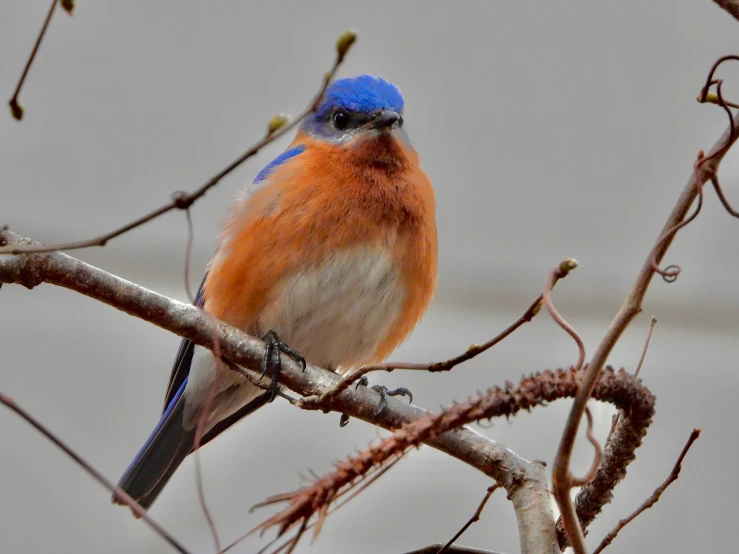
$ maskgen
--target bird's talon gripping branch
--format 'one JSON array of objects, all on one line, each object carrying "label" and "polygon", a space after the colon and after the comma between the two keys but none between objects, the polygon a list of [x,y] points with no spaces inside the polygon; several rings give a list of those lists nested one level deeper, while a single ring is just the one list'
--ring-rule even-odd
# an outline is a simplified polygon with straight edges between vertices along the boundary
[{"label": "bird's talon gripping branch", "polygon": [[269,402],[272,402],[276,397],[278,389],[278,378],[281,367],[281,353],[287,354],[303,366],[303,372],[306,368],[306,362],[303,356],[280,340],[278,336],[275,332],[270,330],[262,337],[266,344],[265,353],[262,362],[262,370],[260,376],[260,380],[271,369],[270,397]]},{"label": "bird's talon gripping branch", "polygon": [[[366,375],[360,378],[357,382],[355,386],[355,390],[359,388],[359,386],[367,386],[369,382]],[[342,413],[340,419],[339,425],[343,428],[349,423],[350,417],[346,414]]]},{"label": "bird's talon gripping branch", "polygon": [[409,402],[412,402],[413,397],[411,391],[405,387],[400,387],[389,391],[387,387],[380,385],[373,385],[372,389],[379,393],[381,397],[378,406],[378,410],[374,417],[377,418],[383,413],[387,406],[387,396],[409,396]]},{"label": "bird's talon gripping branch", "polygon": [[[412,402],[413,396],[410,390],[405,387],[400,387],[389,391],[387,387],[380,385],[374,385],[371,388],[380,394],[381,397],[378,406],[378,410],[374,417],[377,418],[383,413],[387,406],[387,396],[409,396],[409,402]],[[368,380],[366,376],[362,376],[357,382],[355,386],[355,390],[360,386],[368,386]],[[349,422],[350,417],[346,414],[342,414],[339,423],[340,427],[345,427]]]}]

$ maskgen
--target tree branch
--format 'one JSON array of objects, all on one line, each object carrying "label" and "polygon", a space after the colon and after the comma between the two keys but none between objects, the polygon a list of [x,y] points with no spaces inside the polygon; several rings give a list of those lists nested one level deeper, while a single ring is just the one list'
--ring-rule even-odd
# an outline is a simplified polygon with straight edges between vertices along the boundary
[{"label": "tree branch", "polygon": [[726,11],[736,19],[739,20],[739,1],[735,0],[713,0],[713,2]]},{"label": "tree branch", "polygon": [[647,509],[651,508],[659,499],[672,482],[678,479],[684,458],[695,440],[700,436],[701,429],[694,429],[679,456],[671,472],[663,483],[631,514],[627,518],[620,520],[614,529],[609,532],[599,545],[593,552],[593,554],[598,554],[604,550],[615,538],[620,531],[627,525]]},{"label": "tree branch", "polygon": [[[0,254],[0,283],[18,283],[30,289],[44,282],[70,289],[114,307],[128,314],[147,321],[211,350],[215,339],[219,341],[221,356],[256,372],[260,370],[264,352],[264,342],[222,322],[216,321],[196,307],[173,300],[59,252],[20,255]],[[426,443],[470,465],[496,480],[507,490],[515,505],[529,506],[535,503],[524,498],[536,492],[535,483],[543,486],[542,494],[546,493],[546,483],[539,483],[540,477],[535,465],[498,443],[467,427],[463,427],[429,439]],[[384,411],[377,417],[380,394],[367,387],[346,389],[334,398],[330,409],[391,430],[427,415],[425,410],[390,398]],[[304,396],[318,395],[338,385],[342,378],[335,373],[309,364],[305,370],[289,357],[283,357],[280,380],[283,385]],[[0,231],[0,244],[29,245],[34,243],[10,231]],[[550,521],[540,522],[537,526],[555,525],[550,513],[517,512],[520,525],[538,517],[549,517]],[[532,483],[525,481],[531,475]]]},{"label": "tree branch", "polygon": [[94,467],[65,443],[44,425],[20,406],[10,397],[0,392],[0,403],[18,415],[37,430],[75,462],[94,479],[109,491],[118,495],[132,510],[136,515],[144,520],[148,525],[177,551],[181,554],[190,554],[190,552],[164,528],[158,523],[134,500],[124,491],[109,481]]},{"label": "tree branch", "polygon": [[699,158],[690,177],[641,269],[632,288],[602,339],[590,362],[568,417],[553,466],[552,477],[554,495],[563,517],[564,528],[571,543],[584,544],[584,533],[578,523],[570,495],[570,461],[576,435],[587,403],[608,357],[623,332],[634,317],[640,312],[643,299],[655,273],[655,268],[661,261],[675,237],[674,231],[684,220],[696,197],[701,193],[703,184],[712,179],[716,174],[720,163],[727,150],[738,139],[734,129],[739,123],[739,115],[730,120],[730,125],[716,142],[707,156]]}]

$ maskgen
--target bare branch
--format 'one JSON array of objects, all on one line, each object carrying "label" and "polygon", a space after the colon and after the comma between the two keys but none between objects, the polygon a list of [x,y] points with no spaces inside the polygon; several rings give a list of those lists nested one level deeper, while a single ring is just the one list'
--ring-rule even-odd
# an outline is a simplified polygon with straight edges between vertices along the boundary
[{"label": "bare branch", "polygon": [[622,529],[647,509],[651,508],[660,498],[670,484],[678,478],[681,468],[682,461],[695,440],[700,436],[701,429],[694,429],[679,456],[671,472],[667,478],[652,494],[647,500],[643,503],[631,514],[627,518],[620,520],[614,529],[610,531],[594,551],[593,554],[598,554],[608,546]]},{"label": "bare branch", "polygon": [[109,241],[153,220],[166,213],[175,209],[186,210],[190,208],[192,204],[204,195],[224,178],[248,159],[257,154],[262,148],[271,143],[292,129],[307,115],[316,110],[327,88],[345,57],[349,48],[356,39],[356,33],[350,30],[341,34],[336,45],[336,57],[333,65],[329,72],[325,74],[320,89],[308,106],[297,118],[287,125],[282,126],[273,131],[275,126],[271,120],[266,135],[232,163],[218,173],[200,187],[191,193],[178,192],[174,194],[171,202],[119,228],[94,238],[75,242],[47,245],[40,244],[10,245],[0,248],[0,254],[38,253],[79,249],[96,246],[105,246]]},{"label": "bare branch", "polygon": [[487,502],[500,485],[494,484],[487,489],[486,493],[472,517],[464,525],[449,541],[438,550],[435,554],[441,554],[450,552],[454,542],[459,539],[464,532],[474,523],[478,521]]},{"label": "bare branch", "polygon": [[732,119],[729,127],[716,142],[708,155],[694,165],[694,169],[676,204],[664,225],[660,237],[648,255],[638,275],[634,284],[595,352],[582,381],[568,418],[553,466],[552,478],[554,495],[563,517],[563,521],[567,535],[571,542],[584,543],[583,531],[576,518],[572,518],[574,510],[570,496],[569,477],[569,467],[575,438],[587,403],[608,357],[623,332],[634,317],[640,312],[643,299],[655,273],[653,262],[660,263],[676,235],[670,232],[683,221],[703,185],[717,174],[718,167],[726,151],[738,139],[734,129],[739,120],[738,115],[736,119]]},{"label": "bare branch", "polygon": [[188,550],[182,545],[167,531],[150,516],[137,502],[121,489],[109,481],[96,469],[44,425],[18,405],[11,397],[0,393],[0,402],[14,412],[31,425],[66,454],[87,473],[110,492],[116,494],[123,502],[127,504],[136,515],[141,518],[155,531],[175,549],[182,554],[189,554]]},{"label": "bare branch", "polygon": [[[646,356],[654,329],[658,320],[652,315],[644,346],[634,374],[635,377],[638,377]],[[613,418],[610,432],[606,441],[607,443],[616,428],[620,419],[620,412],[617,412]]]},{"label": "bare branch", "polygon": [[[524,324],[533,320],[540,310],[543,298],[540,294],[529,306],[519,318],[497,335],[481,345],[473,344],[464,352],[445,361],[425,363],[389,362],[362,366],[345,375],[343,379],[336,388],[325,392],[319,397],[306,398],[302,400],[301,407],[312,409],[320,409],[329,404],[333,398],[368,373],[383,370],[389,372],[397,369],[406,370],[424,370],[432,372],[446,371],[481,354],[502,341]],[[565,272],[560,276],[564,278],[569,272]]]},{"label": "bare branch", "polygon": [[646,356],[649,346],[653,332],[657,322],[657,319],[652,315],[650,322],[649,328],[643,349],[638,363],[636,369],[634,373],[635,377],[638,377]]},{"label": "bare branch", "polygon": [[587,425],[586,436],[588,440],[594,448],[594,454],[591,466],[586,475],[580,478],[572,477],[572,486],[577,487],[585,485],[594,479],[602,458],[602,447],[593,434],[593,418],[590,410],[586,405],[585,413],[587,420]]},{"label": "bare branch", "polygon": [[739,20],[739,1],[735,0],[713,0],[716,5],[717,5],[726,11],[736,19]]}]

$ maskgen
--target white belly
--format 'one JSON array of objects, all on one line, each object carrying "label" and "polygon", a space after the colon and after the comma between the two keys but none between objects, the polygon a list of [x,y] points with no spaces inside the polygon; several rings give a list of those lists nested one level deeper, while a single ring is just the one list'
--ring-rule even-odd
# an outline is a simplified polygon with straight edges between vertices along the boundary
[{"label": "white belly", "polygon": [[367,246],[340,251],[333,254],[320,265],[299,273],[286,279],[274,288],[279,292],[269,299],[259,318],[259,333],[274,330],[284,342],[302,354],[309,362],[322,367],[343,368],[368,362],[397,319],[405,297],[398,272],[389,255],[379,248]]}]

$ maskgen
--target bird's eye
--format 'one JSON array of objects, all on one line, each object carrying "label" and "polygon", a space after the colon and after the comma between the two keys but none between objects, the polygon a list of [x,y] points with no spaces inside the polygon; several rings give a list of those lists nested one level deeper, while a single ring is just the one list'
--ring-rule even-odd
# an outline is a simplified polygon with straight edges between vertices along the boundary
[{"label": "bird's eye", "polygon": [[345,130],[349,125],[349,120],[350,120],[349,116],[346,112],[342,111],[336,111],[333,116],[333,123],[334,127],[338,130]]},{"label": "bird's eye", "polygon": [[400,114],[397,124],[399,125],[397,126],[402,128],[404,123],[404,117],[401,115]]}]

